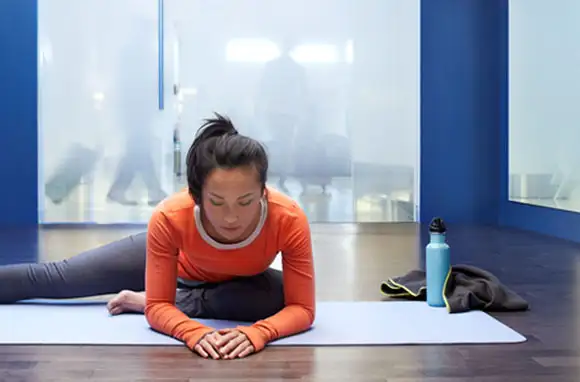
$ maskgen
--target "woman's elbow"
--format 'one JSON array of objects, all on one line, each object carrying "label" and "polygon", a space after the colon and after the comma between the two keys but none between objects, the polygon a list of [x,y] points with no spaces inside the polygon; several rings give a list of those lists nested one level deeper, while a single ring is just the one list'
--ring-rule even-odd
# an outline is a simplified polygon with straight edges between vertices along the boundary
[{"label": "woman's elbow", "polygon": [[155,306],[151,304],[146,304],[144,310],[144,315],[147,322],[150,326],[153,326],[154,319],[155,313],[154,315],[155,310]]},{"label": "woman's elbow", "polygon": [[165,304],[161,303],[155,303],[147,302],[144,308],[144,315],[146,320],[150,327],[157,330],[158,328],[159,316],[162,309]]},{"label": "woman's elbow", "polygon": [[305,308],[307,315],[307,323],[309,327],[313,325],[316,317],[316,307],[314,303],[313,305],[305,307]]}]

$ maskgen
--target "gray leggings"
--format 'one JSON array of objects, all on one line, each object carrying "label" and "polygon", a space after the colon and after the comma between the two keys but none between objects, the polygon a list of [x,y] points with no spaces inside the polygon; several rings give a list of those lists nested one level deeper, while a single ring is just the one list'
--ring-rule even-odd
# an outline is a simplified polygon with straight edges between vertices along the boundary
[{"label": "gray leggings", "polygon": [[[9,265],[0,267],[0,303],[5,304],[22,300],[43,298],[52,299],[77,298],[117,293],[123,290],[143,291],[145,287],[146,233],[139,233],[79,254],[69,259],[55,262]],[[191,318],[208,318],[247,321],[255,321],[271,316],[283,308],[284,302],[282,275],[280,271],[270,269],[258,275],[249,277],[239,277],[229,281],[218,283],[200,283],[194,286],[189,286],[177,281],[176,306]]]}]

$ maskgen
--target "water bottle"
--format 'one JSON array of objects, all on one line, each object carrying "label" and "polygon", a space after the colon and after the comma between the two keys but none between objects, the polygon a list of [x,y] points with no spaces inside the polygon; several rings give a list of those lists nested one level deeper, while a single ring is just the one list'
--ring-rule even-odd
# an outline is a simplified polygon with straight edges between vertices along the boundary
[{"label": "water bottle", "polygon": [[436,307],[445,307],[445,302],[443,295],[445,282],[451,267],[450,260],[450,248],[446,241],[446,228],[442,219],[437,217],[432,220],[429,227],[430,241],[426,248],[426,274],[427,302],[429,306]]}]

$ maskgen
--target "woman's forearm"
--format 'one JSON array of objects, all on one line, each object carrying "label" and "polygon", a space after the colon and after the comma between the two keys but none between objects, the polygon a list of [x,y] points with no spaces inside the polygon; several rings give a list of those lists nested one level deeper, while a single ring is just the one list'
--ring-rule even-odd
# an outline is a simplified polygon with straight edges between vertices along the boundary
[{"label": "woman's forearm", "polygon": [[185,343],[188,348],[193,350],[194,347],[204,335],[215,329],[209,327],[189,318],[174,305],[167,303],[163,303],[147,302],[145,309],[145,315],[148,322],[152,329],[172,337]]}]

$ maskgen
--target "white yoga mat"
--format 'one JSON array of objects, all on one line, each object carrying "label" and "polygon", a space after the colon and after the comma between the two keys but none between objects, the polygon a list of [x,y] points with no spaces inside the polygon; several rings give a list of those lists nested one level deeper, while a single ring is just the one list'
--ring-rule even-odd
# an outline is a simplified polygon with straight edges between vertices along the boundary
[{"label": "white yoga mat", "polygon": [[[526,341],[525,337],[484,312],[476,311],[451,315],[443,308],[431,308],[424,302],[400,301],[370,302],[318,302],[315,326],[309,331],[272,342],[268,346],[290,346],[294,345],[317,346],[429,344],[466,344],[517,343]],[[22,345],[26,344],[91,345],[184,345],[176,340],[151,330],[142,314],[127,314],[111,317],[103,303],[55,301],[29,302],[12,305],[0,305],[0,344]],[[217,328],[231,327],[247,323],[207,320],[199,320],[210,326]]]}]

